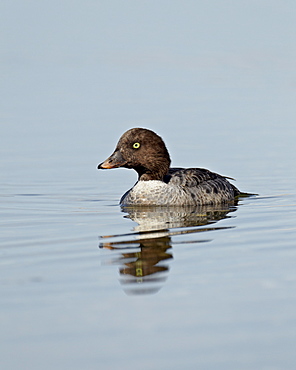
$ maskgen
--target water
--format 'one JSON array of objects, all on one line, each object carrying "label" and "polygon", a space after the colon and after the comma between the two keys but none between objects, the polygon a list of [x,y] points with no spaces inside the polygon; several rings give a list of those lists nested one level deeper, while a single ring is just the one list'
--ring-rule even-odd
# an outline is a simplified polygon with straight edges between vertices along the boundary
[{"label": "water", "polygon": [[[21,194],[11,193],[2,198],[1,226],[5,226],[1,251],[1,274],[2,360],[7,368],[36,368],[44,366],[49,369],[58,366],[62,368],[106,368],[135,367],[140,361],[146,369],[155,368],[155,364],[164,368],[225,367],[294,368],[293,350],[295,341],[295,286],[296,282],[295,263],[295,196],[284,195],[243,199],[237,207],[215,210],[204,207],[199,214],[189,209],[175,212],[162,210],[161,219],[169,218],[168,229],[155,232],[157,210],[146,210],[137,215],[124,213],[107,196],[102,199],[94,193],[94,189],[84,187],[79,190],[68,188],[66,193],[42,194],[42,187],[37,194]],[[144,232],[151,221],[152,232]],[[18,356],[11,356],[14,350]]]},{"label": "water", "polygon": [[[1,236],[0,257],[0,324],[0,369],[91,369],[124,369],[140,367],[144,369],[295,369],[296,317],[296,261],[295,80],[295,3],[289,1],[279,5],[275,2],[197,2],[123,3],[115,1],[108,3],[85,1],[39,3],[14,1],[2,3],[4,38],[1,53],[2,85],[0,140],[0,220]],[[140,212],[120,208],[118,202],[121,196],[137,180],[134,171],[122,169],[98,172],[95,167],[111,154],[120,135],[133,126],[148,127],[165,138],[174,166],[203,167],[237,179],[235,184],[240,190],[259,194],[231,206],[176,209],[145,209]]]}]

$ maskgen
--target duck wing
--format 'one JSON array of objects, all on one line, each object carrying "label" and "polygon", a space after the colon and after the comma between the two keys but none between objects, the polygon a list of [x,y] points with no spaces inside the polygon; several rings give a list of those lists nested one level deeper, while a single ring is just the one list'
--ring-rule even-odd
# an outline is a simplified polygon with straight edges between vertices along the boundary
[{"label": "duck wing", "polygon": [[186,169],[182,168],[170,168],[169,171],[164,180],[167,183],[185,188],[193,188],[204,187],[211,190],[215,193],[218,191],[223,191],[227,189],[232,189],[235,197],[240,194],[239,190],[226,179],[231,179],[233,178],[226,177],[202,168],[190,168]]},{"label": "duck wing", "polygon": [[165,179],[165,182],[176,185],[187,187],[194,187],[199,185],[210,180],[221,179],[225,179],[227,178],[218,174],[202,168],[170,168],[168,174]]}]

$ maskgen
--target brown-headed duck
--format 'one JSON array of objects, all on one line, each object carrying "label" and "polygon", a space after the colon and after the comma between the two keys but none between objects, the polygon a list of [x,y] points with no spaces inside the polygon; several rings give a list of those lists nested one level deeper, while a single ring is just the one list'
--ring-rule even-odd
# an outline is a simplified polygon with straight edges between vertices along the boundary
[{"label": "brown-headed duck", "polygon": [[138,182],[121,197],[120,204],[125,206],[144,205],[176,205],[180,206],[185,205],[195,205],[218,204],[232,202],[241,194],[239,190],[227,180],[227,178],[218,174],[202,168],[170,168],[171,160],[167,149],[161,137],[152,131],[144,128],[133,128],[124,133],[119,140],[114,152],[105,161],[98,165],[98,169],[108,169],[122,167],[134,169],[138,174]]}]

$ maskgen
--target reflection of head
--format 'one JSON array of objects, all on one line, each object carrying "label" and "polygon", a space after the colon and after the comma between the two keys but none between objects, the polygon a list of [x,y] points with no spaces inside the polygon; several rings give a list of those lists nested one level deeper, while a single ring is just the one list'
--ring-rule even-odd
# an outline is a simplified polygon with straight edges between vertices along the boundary
[{"label": "reflection of head", "polygon": [[122,268],[120,268],[120,272],[122,279],[120,280],[121,284],[125,286],[124,290],[130,294],[156,293],[161,287],[162,283],[166,280],[169,267],[166,263],[166,260],[172,259],[172,255],[166,251],[171,247],[169,237],[162,237],[164,238],[143,239],[139,245],[141,251],[126,253],[122,254],[124,264]]},{"label": "reflection of head", "polygon": [[171,240],[167,235],[166,237],[144,238],[137,242],[134,240],[122,242],[105,243],[101,243],[100,247],[112,250],[121,250],[121,255],[111,262],[122,265],[119,270],[121,277],[120,281],[124,288],[124,291],[128,294],[148,294],[155,293],[159,290],[166,279],[169,268],[166,261],[172,258],[172,254],[167,251],[171,248]]}]

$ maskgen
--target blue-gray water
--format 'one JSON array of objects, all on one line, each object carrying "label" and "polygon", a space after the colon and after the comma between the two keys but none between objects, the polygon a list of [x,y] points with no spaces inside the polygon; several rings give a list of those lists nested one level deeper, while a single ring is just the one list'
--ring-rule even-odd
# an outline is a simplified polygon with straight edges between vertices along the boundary
[{"label": "blue-gray water", "polygon": [[[126,1],[55,1],[47,2],[15,0],[2,2],[1,72],[0,182],[1,186],[0,311],[0,368],[5,370],[100,369],[226,369],[295,369],[296,321],[296,188],[295,153],[296,131],[295,3],[291,1],[213,1],[209,2],[195,1]],[[235,185],[243,191],[260,194],[254,197],[241,199],[238,205],[229,209],[219,207],[190,210],[145,210],[136,214],[123,212],[118,205],[119,198],[136,180],[135,172],[123,169],[97,172],[96,166],[112,152],[119,137],[126,130],[134,126],[151,128],[164,138],[175,166],[203,167],[237,179]]]}]

